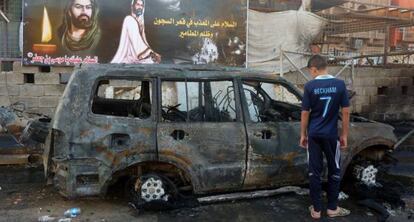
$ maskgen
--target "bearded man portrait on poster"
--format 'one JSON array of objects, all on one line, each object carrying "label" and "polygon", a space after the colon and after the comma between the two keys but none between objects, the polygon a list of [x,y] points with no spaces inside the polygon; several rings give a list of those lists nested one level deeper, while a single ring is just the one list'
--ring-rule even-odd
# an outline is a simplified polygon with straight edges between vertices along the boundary
[{"label": "bearded man portrait on poster", "polygon": [[111,62],[112,63],[140,64],[153,64],[161,62],[161,56],[157,53],[150,47],[146,37],[145,28],[144,18],[145,8],[145,0],[132,0],[131,5],[131,14],[127,15],[124,19],[122,29],[119,45],[116,53]]},{"label": "bearded man portrait on poster", "polygon": [[67,53],[76,52],[77,55],[89,54],[93,54],[99,43],[101,38],[101,31],[98,20],[99,10],[97,0],[69,0],[64,10],[64,15],[62,24],[57,31],[61,41],[62,49]]}]

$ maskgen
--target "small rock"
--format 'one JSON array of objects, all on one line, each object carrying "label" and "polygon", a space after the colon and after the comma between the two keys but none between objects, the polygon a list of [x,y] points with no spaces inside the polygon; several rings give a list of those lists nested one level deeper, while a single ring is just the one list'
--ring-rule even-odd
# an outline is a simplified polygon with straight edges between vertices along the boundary
[{"label": "small rock", "polygon": [[373,216],[375,215],[371,212],[367,212],[365,213],[369,216]]},{"label": "small rock", "polygon": [[72,221],[71,218],[62,218],[64,219],[59,219],[58,222],[71,222]]},{"label": "small rock", "polygon": [[38,218],[38,222],[50,222],[55,221],[55,218],[50,216],[51,215],[44,215],[46,216],[42,216]]},{"label": "small rock", "polygon": [[338,196],[338,200],[342,200],[340,201],[344,200],[347,200],[349,197],[350,196],[343,192],[340,192]]}]

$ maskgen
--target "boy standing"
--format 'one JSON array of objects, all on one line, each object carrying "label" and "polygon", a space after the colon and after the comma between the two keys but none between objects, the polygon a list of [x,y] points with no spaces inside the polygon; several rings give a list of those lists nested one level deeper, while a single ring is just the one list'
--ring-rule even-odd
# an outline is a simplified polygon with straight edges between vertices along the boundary
[{"label": "boy standing", "polygon": [[[337,206],[338,202],[339,187],[341,179],[340,164],[340,148],[345,149],[347,146],[347,140],[349,128],[350,111],[350,107],[345,82],[327,74],[327,63],[325,59],[319,55],[315,55],[309,60],[308,67],[310,73],[314,79],[307,83],[304,90],[304,97],[302,103],[301,133],[300,146],[308,150],[309,162],[310,195],[312,200],[312,206],[309,208],[312,218],[317,219],[321,218],[322,203],[321,196],[321,175],[323,168],[323,152],[326,156],[328,167],[328,206],[327,213],[328,217],[336,217],[349,215],[350,211]],[[338,142],[338,129],[339,111],[342,107],[342,132],[340,138]]]}]

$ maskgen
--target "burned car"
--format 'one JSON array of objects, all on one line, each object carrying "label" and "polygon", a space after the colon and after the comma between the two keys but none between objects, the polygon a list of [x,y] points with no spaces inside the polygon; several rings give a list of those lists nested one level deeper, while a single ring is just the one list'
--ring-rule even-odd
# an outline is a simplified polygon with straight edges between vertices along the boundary
[{"label": "burned car", "polygon": [[[172,201],[184,195],[200,196],[210,194],[261,189],[307,183],[307,151],[299,147],[301,101],[302,93],[285,79],[260,72],[243,69],[196,67],[121,65],[94,65],[76,69],[57,108],[52,129],[47,142],[44,157],[45,164],[56,186],[63,195],[71,198],[105,194],[109,186],[122,178],[128,178],[127,184],[131,192],[130,196],[139,203],[158,201]],[[343,175],[356,155],[380,160],[386,151],[393,149],[396,139],[391,126],[353,116],[350,128],[349,149],[342,153]]]}]

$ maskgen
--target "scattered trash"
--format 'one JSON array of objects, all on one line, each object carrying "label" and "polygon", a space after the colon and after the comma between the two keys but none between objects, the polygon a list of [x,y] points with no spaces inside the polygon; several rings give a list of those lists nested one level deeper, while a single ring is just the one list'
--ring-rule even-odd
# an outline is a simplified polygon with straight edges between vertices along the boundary
[{"label": "scattered trash", "polygon": [[391,204],[387,203],[385,203],[383,204],[387,211],[391,216],[396,216],[396,211],[392,209]]},{"label": "scattered trash", "polygon": [[80,215],[81,213],[81,209],[79,208],[73,208],[69,209],[64,213],[65,217],[69,217],[74,218]]},{"label": "scattered trash", "polygon": [[340,201],[344,200],[347,200],[349,197],[350,196],[343,192],[340,192],[338,196],[338,200],[342,200]]},{"label": "scattered trash", "polygon": [[375,215],[371,212],[366,212],[366,215],[369,216],[373,216]]},{"label": "scattered trash", "polygon": [[21,198],[17,198],[13,203],[15,205],[19,204],[22,200]]},{"label": "scattered trash", "polygon": [[56,218],[52,217],[49,215],[44,215],[46,216],[42,216],[38,218],[38,221],[41,222],[50,222],[55,221]]},{"label": "scattered trash", "polygon": [[1,192],[2,188],[0,185],[0,190]]},{"label": "scattered trash", "polygon": [[73,220],[70,218],[62,218],[64,219],[59,219],[58,222],[70,222]]}]

